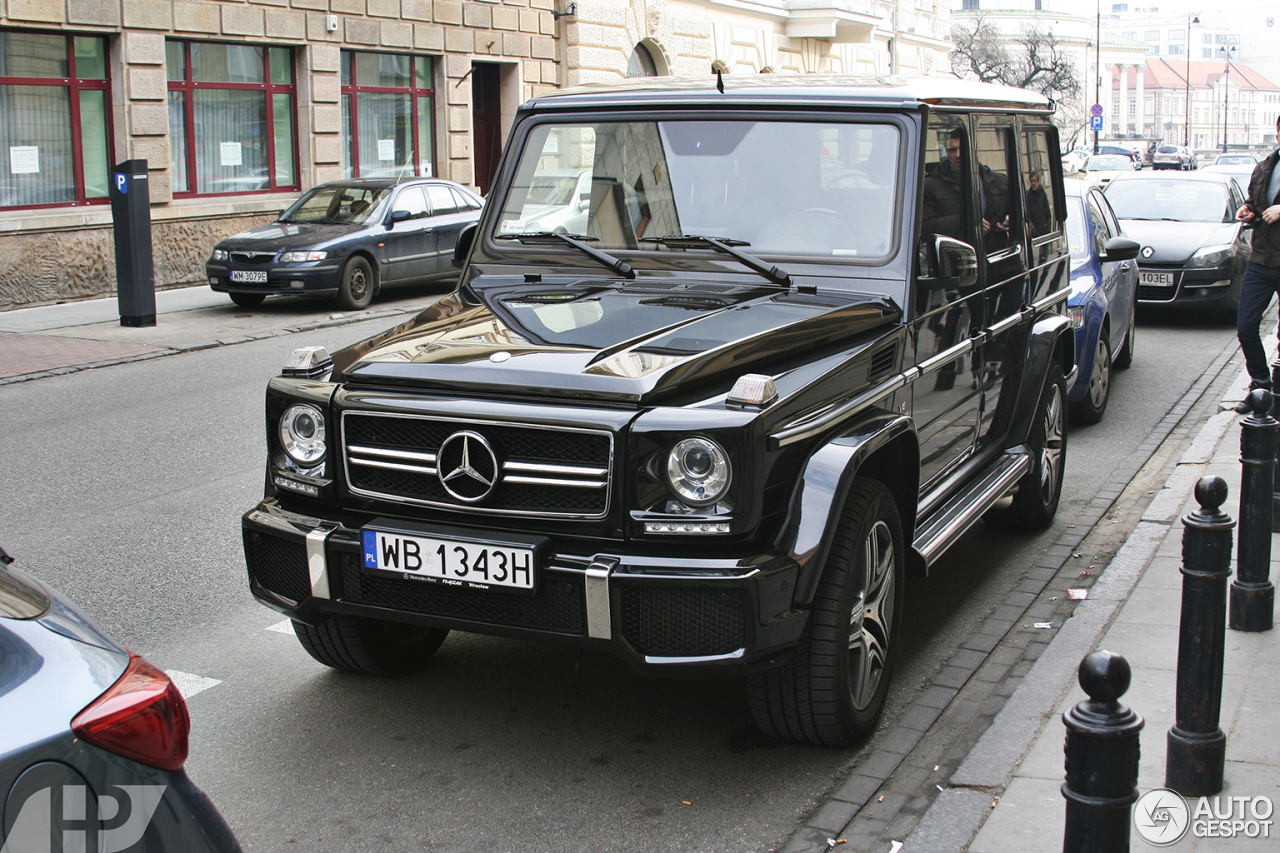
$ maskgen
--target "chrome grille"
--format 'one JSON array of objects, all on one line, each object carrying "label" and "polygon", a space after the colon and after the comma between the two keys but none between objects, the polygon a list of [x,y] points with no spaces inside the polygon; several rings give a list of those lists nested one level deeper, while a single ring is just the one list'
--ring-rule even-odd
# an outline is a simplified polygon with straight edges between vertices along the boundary
[{"label": "chrome grille", "polygon": [[[610,432],[552,427],[543,427],[418,416],[348,411],[343,413],[344,460],[348,485],[354,494],[416,504],[466,509],[470,512],[586,518],[602,518],[609,510],[613,438]],[[481,436],[492,450],[497,472],[493,488],[481,497],[464,494],[461,499],[447,489],[438,469],[439,452],[447,440],[459,432]],[[475,465],[478,472],[485,474],[485,465]]]},{"label": "chrome grille", "polygon": [[276,252],[230,251],[230,259],[237,264],[248,265],[265,264],[273,260],[276,256]]}]

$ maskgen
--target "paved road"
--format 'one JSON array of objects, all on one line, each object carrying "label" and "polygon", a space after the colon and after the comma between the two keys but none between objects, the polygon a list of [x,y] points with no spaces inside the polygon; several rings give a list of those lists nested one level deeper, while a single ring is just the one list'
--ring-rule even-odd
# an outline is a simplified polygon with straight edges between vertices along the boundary
[{"label": "paved road", "polygon": [[[327,671],[307,657],[273,614],[248,598],[240,550],[238,516],[260,493],[264,450],[261,410],[264,384],[292,347],[317,341],[335,348],[386,326],[381,320],[0,387],[0,466],[7,484],[2,540],[23,566],[65,590],[107,629],[166,669],[188,673],[194,729],[189,771],[217,801],[249,851],[326,850],[714,851],[775,849],[893,728],[891,724],[863,749],[827,750],[768,741],[754,731],[736,682],[658,681],[638,678],[612,659],[534,644],[454,634],[425,673],[402,681],[378,681]],[[886,720],[904,715],[937,672],[943,652],[953,651],[1009,592],[1233,336],[1229,327],[1144,317],[1134,368],[1116,376],[1113,405],[1102,425],[1073,430],[1063,505],[1056,526],[1036,538],[977,530],[959,544],[933,579],[908,585],[907,644]]]}]

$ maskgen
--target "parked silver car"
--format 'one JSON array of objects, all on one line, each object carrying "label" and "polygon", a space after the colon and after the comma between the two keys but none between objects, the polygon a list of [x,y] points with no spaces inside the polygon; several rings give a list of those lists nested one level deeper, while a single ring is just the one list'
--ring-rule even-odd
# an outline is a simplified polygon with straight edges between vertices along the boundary
[{"label": "parked silver car", "polygon": [[1189,147],[1177,145],[1159,145],[1151,160],[1153,169],[1165,169],[1194,170],[1198,168],[1198,157]]}]

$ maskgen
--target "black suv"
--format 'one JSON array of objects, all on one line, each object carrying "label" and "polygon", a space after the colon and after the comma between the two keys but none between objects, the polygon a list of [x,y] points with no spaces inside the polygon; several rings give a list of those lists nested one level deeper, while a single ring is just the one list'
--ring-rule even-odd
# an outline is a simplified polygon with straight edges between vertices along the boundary
[{"label": "black suv", "polygon": [[[265,498],[242,518],[252,594],[293,619],[301,645],[324,665],[388,676],[420,669],[452,629],[607,649],[647,672],[749,677],[751,710],[764,732],[804,742],[845,745],[871,730],[883,706],[898,639],[904,574],[920,575],[981,517],[1029,530],[1047,526],[1058,507],[1066,448],[1065,394],[1074,368],[1061,159],[1049,101],[1029,92],[938,78],[911,81],[782,75],[716,79],[645,79],[553,92],[520,108],[481,222],[459,238],[460,286],[413,320],[329,356],[321,346],[298,350],[267,390],[268,459]],[[550,231],[536,227],[541,174],[590,169],[589,201]]]}]

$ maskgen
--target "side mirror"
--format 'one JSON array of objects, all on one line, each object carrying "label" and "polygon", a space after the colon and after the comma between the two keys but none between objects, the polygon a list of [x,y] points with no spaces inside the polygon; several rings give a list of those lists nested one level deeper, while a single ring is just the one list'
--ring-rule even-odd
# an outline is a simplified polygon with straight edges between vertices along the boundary
[{"label": "side mirror", "polygon": [[473,223],[462,229],[455,244],[452,261],[455,268],[461,269],[465,266],[467,258],[472,248],[478,227],[478,223]]},{"label": "side mirror", "polygon": [[953,289],[971,287],[977,283],[977,252],[974,247],[962,241],[942,235],[935,234],[930,241],[927,237],[921,244],[921,266],[920,281],[928,287]]},{"label": "side mirror", "polygon": [[393,210],[388,216],[384,224],[388,229],[392,229],[396,223],[405,221],[411,218],[412,214],[409,210]]},{"label": "side mirror", "polygon": [[1114,262],[1132,260],[1138,256],[1141,244],[1126,237],[1118,236],[1109,239],[1105,245],[1103,255],[1100,260],[1104,262]]}]

